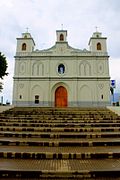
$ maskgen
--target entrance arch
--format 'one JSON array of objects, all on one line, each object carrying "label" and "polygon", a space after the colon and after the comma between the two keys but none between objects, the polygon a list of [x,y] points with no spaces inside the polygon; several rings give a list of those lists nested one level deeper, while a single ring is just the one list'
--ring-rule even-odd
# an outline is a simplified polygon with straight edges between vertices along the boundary
[{"label": "entrance arch", "polygon": [[56,89],[55,94],[55,107],[67,107],[68,103],[68,97],[66,88],[62,86],[60,86]]}]

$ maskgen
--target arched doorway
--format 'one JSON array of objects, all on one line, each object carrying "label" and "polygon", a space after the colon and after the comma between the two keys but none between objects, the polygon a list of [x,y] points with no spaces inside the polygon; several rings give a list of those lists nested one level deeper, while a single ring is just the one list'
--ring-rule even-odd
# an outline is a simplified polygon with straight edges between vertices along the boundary
[{"label": "arched doorway", "polygon": [[65,88],[62,86],[61,86],[57,88],[55,92],[55,107],[67,107],[68,102],[67,101],[68,97],[67,99],[67,92],[66,88]]}]

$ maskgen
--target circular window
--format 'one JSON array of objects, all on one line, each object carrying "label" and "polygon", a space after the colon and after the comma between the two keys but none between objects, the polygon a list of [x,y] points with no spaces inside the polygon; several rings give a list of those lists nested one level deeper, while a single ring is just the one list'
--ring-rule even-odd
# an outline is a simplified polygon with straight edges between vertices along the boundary
[{"label": "circular window", "polygon": [[58,73],[60,74],[64,74],[65,70],[65,66],[62,64],[61,63],[58,67]]}]

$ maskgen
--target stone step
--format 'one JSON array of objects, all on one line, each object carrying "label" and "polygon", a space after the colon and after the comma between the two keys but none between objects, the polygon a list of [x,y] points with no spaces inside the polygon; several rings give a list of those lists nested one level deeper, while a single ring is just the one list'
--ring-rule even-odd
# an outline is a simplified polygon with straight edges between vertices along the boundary
[{"label": "stone step", "polygon": [[63,108],[65,107],[60,108],[59,106],[59,108],[55,107],[15,107],[8,110],[11,112],[17,112],[15,111],[20,112],[24,112],[22,111],[27,112],[25,111],[29,112],[33,111],[34,112],[40,112],[38,111],[43,112],[47,112],[45,111],[50,112],[66,112],[71,111],[69,112],[73,111],[72,112],[80,111],[84,112],[85,111],[90,112],[88,111],[93,112],[110,112],[108,111],[110,110],[105,107],[69,107],[65,108],[67,107]]},{"label": "stone step", "polygon": [[40,115],[48,116],[48,115],[53,116],[68,117],[66,116],[71,117],[77,116],[79,115],[81,117],[105,117],[109,118],[107,117],[112,117],[112,116],[116,117],[118,116],[114,113],[110,111],[100,111],[102,112],[94,111],[78,111],[80,110],[76,111],[73,110],[69,111],[62,111],[58,110],[60,111],[12,111],[14,112],[7,111],[3,113],[2,112],[2,116],[10,116],[8,115],[15,116],[24,116],[22,117],[29,116],[35,116],[37,115],[42,116]]},{"label": "stone step", "polygon": [[15,118],[39,118],[37,117],[41,118],[43,117],[47,119],[54,118],[52,119],[57,118],[64,118],[68,119],[66,118],[70,119],[73,118],[77,118],[84,119],[82,118],[88,119],[86,118],[97,119],[113,119],[117,118],[120,119],[118,116],[114,115],[106,115],[108,114],[104,115],[92,115],[92,116],[88,114],[83,114],[85,115],[81,114],[77,114],[71,115],[65,114],[67,115],[63,114],[59,115],[60,114],[53,114],[55,115],[47,114],[44,115],[40,114],[32,115],[34,114],[29,114],[21,115],[23,114],[17,115],[12,115],[14,114],[10,115],[12,114],[5,115],[1,114],[0,117],[1,118],[10,118],[8,117]]},{"label": "stone step", "polygon": [[[47,122],[52,121],[56,121],[60,122],[58,121],[62,122],[63,121],[64,123],[65,119],[67,121],[73,121],[71,120],[76,121],[84,121],[82,120],[86,121],[88,120],[90,121],[103,120],[103,118],[92,118],[88,117],[84,118],[77,116],[79,117],[67,117],[69,116],[65,117],[57,117],[51,116],[53,117],[47,116],[36,116],[34,117],[30,116],[26,117],[28,116],[22,117],[23,116],[16,117],[8,116],[10,117],[4,116],[6,117],[0,117],[0,121],[21,121],[19,122],[25,121],[29,121],[27,122],[32,121],[36,121],[34,122],[39,121],[37,122],[44,121],[42,122],[46,121],[45,122],[49,121]],[[104,119],[104,121],[109,120],[119,120],[117,117],[116,119],[114,118],[112,119]]]},{"label": "stone step", "polygon": [[0,114],[0,180],[5,178],[10,179],[28,179],[26,178],[35,179],[63,179],[61,180],[70,179],[97,179],[112,178],[114,179],[120,177],[120,117],[105,108],[38,108],[18,107],[20,108],[15,108]]},{"label": "stone step", "polygon": [[90,148],[82,147],[60,147],[62,148],[54,147],[42,147],[40,148],[36,146],[32,147],[26,146],[1,146],[0,149],[0,158],[20,159],[58,159],[103,159],[116,158],[120,158],[120,151],[119,147],[95,147]]},{"label": "stone step", "polygon": [[79,139],[77,138],[59,138],[55,139],[45,138],[26,138],[8,137],[1,137],[0,140],[0,145],[8,145],[25,146],[41,146],[58,147],[75,146],[85,147],[98,146],[119,146],[120,144],[120,138],[89,138],[90,139],[84,138]]},{"label": "stone step", "polygon": [[59,115],[64,116],[68,115],[70,118],[70,116],[81,115],[94,117],[97,116],[101,117],[99,116],[118,116],[115,113],[109,110],[101,111],[99,111],[95,110],[97,111],[87,110],[84,111],[80,110],[76,110],[75,112],[74,107],[73,109],[69,111],[70,110],[62,111],[64,110],[54,111],[38,111],[40,110],[32,111],[27,110],[19,111],[9,111],[11,110],[3,112],[1,115],[6,116],[10,114],[10,115],[15,116],[13,115],[17,116],[21,116],[19,115],[23,116],[32,115],[32,116],[39,115],[52,115],[50,116]]},{"label": "stone step", "polygon": [[32,146],[0,146],[0,150],[4,152],[11,152],[9,151],[18,152],[36,152],[34,153],[38,152],[45,153],[43,152],[56,153],[62,153],[60,152],[67,153],[73,153],[71,154],[78,153],[101,153],[99,152],[106,153],[110,152],[119,153],[120,151],[120,147],[118,146],[105,146],[89,147],[70,146],[68,148],[67,146],[65,147],[51,147],[43,146],[45,147],[34,146],[30,147]]},{"label": "stone step", "polygon": [[119,124],[120,122],[120,120],[114,119],[115,120],[110,120],[110,119],[108,120],[91,119],[90,118],[88,119],[89,118],[85,119],[75,118],[68,120],[70,119],[61,119],[63,118],[59,119],[60,118],[56,119],[48,119],[50,120],[46,119],[42,118],[43,119],[37,118],[32,119],[34,118],[3,118],[5,119],[0,119],[0,124],[5,123],[29,123],[29,124],[36,123],[92,123],[96,124],[98,123],[102,123],[106,124],[107,123],[112,123],[110,124],[114,123]]},{"label": "stone step", "polygon": [[[29,178],[25,177],[27,178],[23,178],[21,179],[28,180],[32,180],[30,179],[34,180],[38,179],[36,180],[48,180],[46,179],[53,180],[71,180],[72,179],[77,180],[84,180],[82,179],[89,180],[120,180],[120,178],[116,176],[108,177],[99,177],[93,178],[95,177],[91,178],[93,177],[87,177],[89,178],[85,177],[82,176],[81,178],[80,176],[78,177],[77,175],[77,179],[76,178],[76,177],[72,176],[73,177],[68,176],[70,177],[65,176],[67,177],[63,176],[65,177],[61,176],[63,177],[51,177],[47,176],[49,177],[41,177],[37,178],[31,177],[33,178]],[[19,180],[22,178],[17,177],[19,178],[15,177],[9,178],[11,177],[7,178],[8,177],[4,178],[0,178],[0,180],[9,180],[7,179],[12,180]]]},{"label": "stone step", "polygon": [[81,132],[83,133],[79,132],[33,132],[23,131],[19,132],[15,131],[0,131],[0,137],[28,137],[30,138],[31,137],[48,138],[55,138],[53,139],[60,138],[86,138],[90,139],[89,138],[93,139],[92,138],[120,138],[120,132],[93,132],[95,133],[91,132]]},{"label": "stone step", "polygon": [[0,126],[0,131],[16,131],[14,132],[18,131],[17,132],[23,131],[34,132],[81,132],[79,133],[84,132],[118,132],[120,131],[120,127],[80,127],[82,128],[78,127],[25,127],[13,126],[15,127],[9,126]]},{"label": "stone step", "polygon": [[99,178],[101,179],[107,177],[111,178],[115,178],[120,177],[120,159],[112,159],[82,160],[35,160],[29,159],[31,160],[19,159],[0,159],[0,178],[31,178],[40,179],[44,178],[49,179],[54,178],[58,178],[65,179],[63,178],[72,179],[78,179],[78,178],[82,179],[86,179],[95,178],[93,179]]},{"label": "stone step", "polygon": [[0,150],[0,158],[21,159],[54,159],[52,160],[57,159],[57,160],[62,159],[103,159],[120,158],[120,152],[118,153],[111,152],[101,153],[103,152],[97,153],[62,153],[64,152],[58,153],[53,153],[43,152],[45,153],[38,152],[34,153],[36,152],[10,152],[12,151],[6,152],[1,152]]},{"label": "stone step", "polygon": [[108,118],[113,117],[117,117],[117,115],[112,113],[107,112],[109,113],[104,112],[106,113],[94,113],[96,112],[90,113],[86,111],[87,112],[82,112],[80,111],[76,112],[70,111],[72,112],[67,111],[69,112],[64,113],[66,112],[58,112],[60,113],[56,112],[53,113],[49,112],[43,112],[45,113],[39,112],[35,112],[37,113],[31,112],[32,113],[26,112],[20,112],[12,113],[6,112],[8,113],[2,113],[0,116],[1,117],[6,117],[4,116],[8,117],[7,116],[9,117],[9,115],[12,117],[31,117],[42,116],[46,117],[50,116],[57,117],[79,117],[77,116],[82,117],[92,117],[90,118],[99,117]]},{"label": "stone step", "polygon": [[9,127],[7,126],[18,127],[102,127],[100,128],[105,127],[120,127],[120,123],[108,123],[110,124],[106,123],[78,123],[80,122],[76,123],[72,122],[68,123],[62,123],[64,122],[60,123],[53,123],[55,122],[48,123],[50,122],[44,123],[20,123],[16,122],[18,123],[4,122],[5,123],[1,122],[0,123],[0,127],[6,126]]}]

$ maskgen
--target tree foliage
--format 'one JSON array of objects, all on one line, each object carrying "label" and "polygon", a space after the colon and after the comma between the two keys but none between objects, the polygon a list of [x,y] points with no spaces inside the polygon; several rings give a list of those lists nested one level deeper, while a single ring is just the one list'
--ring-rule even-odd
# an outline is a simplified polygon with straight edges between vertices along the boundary
[{"label": "tree foliage", "polygon": [[[4,79],[2,78],[6,75],[8,75],[8,73],[6,71],[8,66],[7,65],[6,57],[0,52],[0,79]],[[0,92],[1,92],[3,88],[2,84],[3,85],[1,81],[0,84]]]},{"label": "tree foliage", "polygon": [[4,76],[7,75],[9,74],[6,72],[8,66],[7,65],[6,57],[0,52],[0,77],[2,80]]},{"label": "tree foliage", "polygon": [[2,83],[0,81],[0,93],[2,91],[3,87],[2,88]]}]

